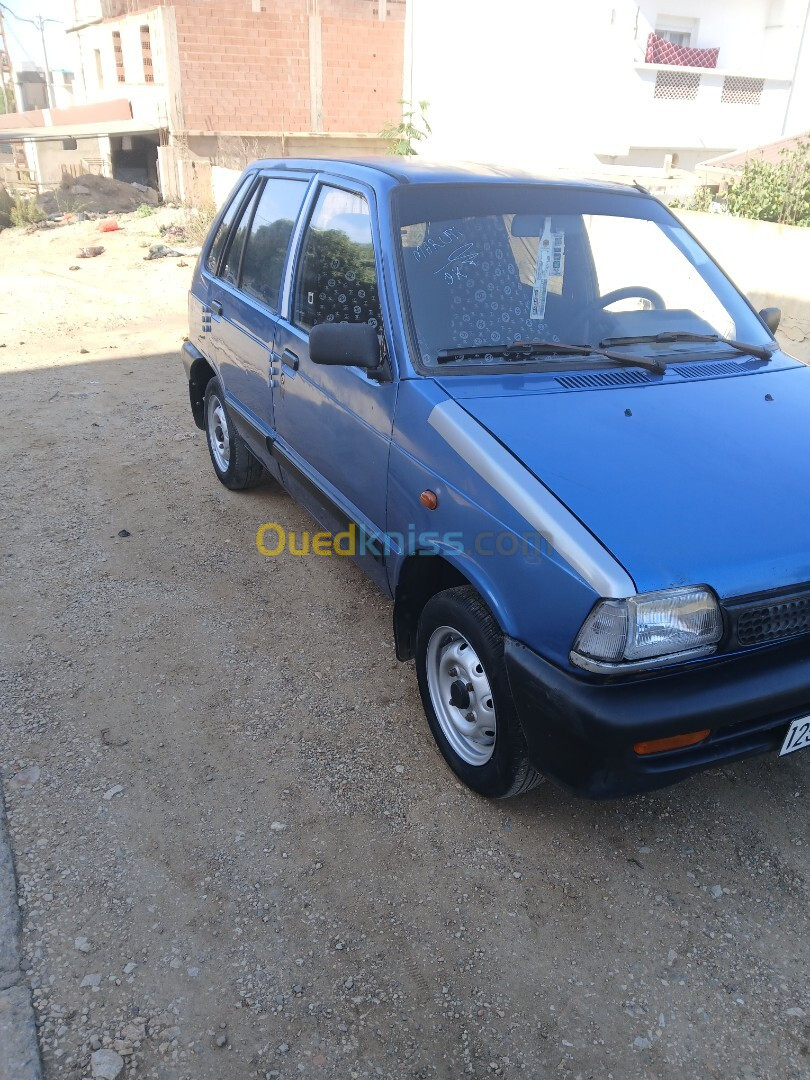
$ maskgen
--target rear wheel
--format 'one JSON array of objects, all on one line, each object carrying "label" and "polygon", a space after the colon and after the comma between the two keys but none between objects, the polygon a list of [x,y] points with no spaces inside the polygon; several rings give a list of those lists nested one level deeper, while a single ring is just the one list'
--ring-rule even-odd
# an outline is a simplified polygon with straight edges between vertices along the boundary
[{"label": "rear wheel", "polygon": [[205,429],[209,451],[214,469],[219,480],[230,490],[244,490],[260,483],[264,474],[263,467],[251,453],[233,425],[225,404],[225,396],[219,379],[213,377],[207,384],[204,400]]},{"label": "rear wheel", "polygon": [[416,664],[420,692],[430,728],[441,751],[454,773],[469,787],[487,797],[502,798],[526,792],[543,779],[529,760],[526,744],[511,697],[503,655],[503,632],[473,587],[465,586],[442,591],[430,599],[421,614],[417,634]]}]

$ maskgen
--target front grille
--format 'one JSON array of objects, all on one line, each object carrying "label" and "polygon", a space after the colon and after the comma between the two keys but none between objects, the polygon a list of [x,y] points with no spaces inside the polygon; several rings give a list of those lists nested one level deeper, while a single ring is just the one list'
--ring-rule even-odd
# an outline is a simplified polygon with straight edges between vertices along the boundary
[{"label": "front grille", "polygon": [[736,634],[738,643],[742,646],[752,646],[786,639],[810,632],[810,595],[795,595],[766,604],[760,603],[743,608],[738,615],[736,621]]}]

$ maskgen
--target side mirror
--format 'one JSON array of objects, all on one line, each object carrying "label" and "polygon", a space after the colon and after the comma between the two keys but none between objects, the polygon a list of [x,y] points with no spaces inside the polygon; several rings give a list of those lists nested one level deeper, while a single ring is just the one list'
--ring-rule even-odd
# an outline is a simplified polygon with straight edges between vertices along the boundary
[{"label": "side mirror", "polygon": [[381,360],[381,349],[377,330],[366,323],[319,323],[310,330],[309,345],[310,358],[313,363],[325,365],[356,366],[372,371],[379,367]]},{"label": "side mirror", "polygon": [[779,326],[781,319],[781,310],[776,307],[768,307],[760,311],[759,315],[773,335],[775,334]]}]

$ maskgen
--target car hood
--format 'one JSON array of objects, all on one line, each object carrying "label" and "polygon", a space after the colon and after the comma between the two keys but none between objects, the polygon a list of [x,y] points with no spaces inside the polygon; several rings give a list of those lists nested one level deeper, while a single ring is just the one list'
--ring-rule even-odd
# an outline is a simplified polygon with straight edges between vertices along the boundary
[{"label": "car hood", "polygon": [[510,390],[508,378],[500,380],[450,378],[440,381],[445,390],[556,495],[624,566],[642,592],[680,585],[707,583],[723,597],[738,596],[810,580],[810,368],[795,365],[784,369],[696,381],[666,380],[652,385],[551,392],[527,378],[518,390]]}]

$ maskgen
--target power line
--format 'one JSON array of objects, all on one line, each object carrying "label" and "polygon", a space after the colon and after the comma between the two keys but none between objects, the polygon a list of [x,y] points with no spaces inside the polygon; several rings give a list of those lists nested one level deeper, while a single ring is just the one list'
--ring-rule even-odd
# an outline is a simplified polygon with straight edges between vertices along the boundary
[{"label": "power line", "polygon": [[[13,39],[25,60],[35,63],[35,62],[28,49],[28,48],[20,38],[10,23],[5,24],[7,34]],[[0,8],[4,7],[0,4]]]},{"label": "power line", "polygon": [[[46,94],[49,108],[53,107],[54,101],[52,76],[49,64],[45,34],[45,27],[47,23],[61,24],[61,20],[50,18],[46,18],[38,14],[33,19],[21,16],[1,2],[0,8],[18,21],[27,23],[35,27],[39,31],[44,61],[44,67],[46,83]],[[15,34],[15,40],[19,41]]]},{"label": "power line", "polygon": [[[3,17],[2,10],[0,10],[0,44],[2,47],[2,55],[0,55],[0,89],[2,93],[4,111],[7,115],[11,110],[11,105],[14,101],[13,74],[13,69],[5,31],[5,23]],[[6,85],[6,78],[5,71],[7,67],[11,81],[11,92],[9,96],[9,90]]]}]

